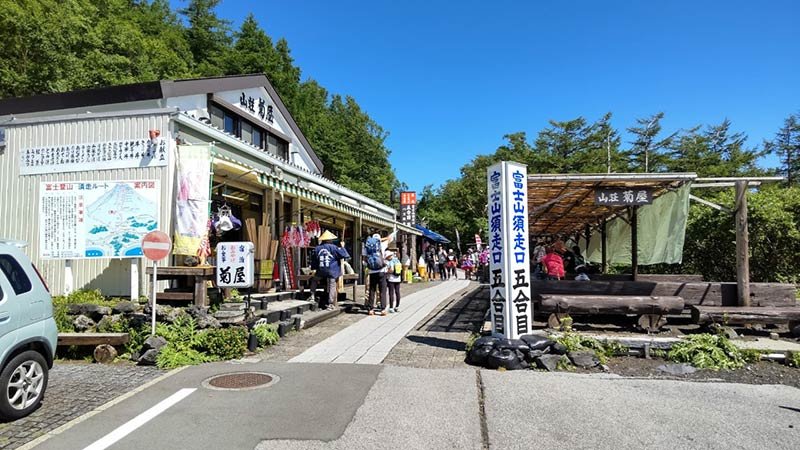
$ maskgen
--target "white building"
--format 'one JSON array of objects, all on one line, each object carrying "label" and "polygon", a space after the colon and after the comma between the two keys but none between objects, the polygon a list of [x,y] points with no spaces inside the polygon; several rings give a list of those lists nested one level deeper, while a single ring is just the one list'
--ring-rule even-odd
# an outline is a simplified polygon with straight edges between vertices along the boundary
[{"label": "white building", "polygon": [[[71,289],[100,289],[104,294],[126,296],[145,285],[142,260],[136,250],[122,251],[133,244],[134,236],[123,233],[113,238],[115,247],[111,252],[96,248],[87,233],[108,231],[97,225],[99,214],[123,214],[109,201],[124,202],[109,194],[117,182],[130,181],[128,186],[157,203],[157,228],[173,236],[176,230],[176,199],[182,188],[176,181],[180,149],[186,146],[210,146],[212,214],[221,202],[233,208],[243,223],[247,217],[272,228],[274,238],[289,223],[301,224],[312,218],[344,238],[358,267],[362,236],[372,231],[397,229],[419,235],[417,230],[397,223],[395,210],[323,177],[323,165],[265,75],[248,75],[213,78],[152,82],[22,98],[0,100],[0,237],[30,242],[29,252],[56,295]],[[106,208],[100,213],[81,200],[63,199],[86,189],[86,201]],[[225,236],[225,240],[243,240],[243,231]],[[172,256],[166,265],[182,265],[182,257]],[[148,230],[156,225],[134,224]]]}]

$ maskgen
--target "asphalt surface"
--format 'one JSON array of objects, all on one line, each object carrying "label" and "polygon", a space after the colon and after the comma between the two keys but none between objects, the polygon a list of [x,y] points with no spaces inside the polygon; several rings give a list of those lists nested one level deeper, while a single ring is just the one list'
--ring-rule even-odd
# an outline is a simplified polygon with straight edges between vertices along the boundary
[{"label": "asphalt surface", "polygon": [[[592,375],[560,373],[481,371],[487,435],[481,435],[481,391],[475,369],[422,369],[390,366],[259,362],[246,364],[213,364],[188,368],[49,439],[37,449],[81,449],[183,388],[198,389],[109,448],[115,449],[168,448],[216,449],[429,449],[433,448],[562,449],[800,449],[800,390],[791,387],[633,379],[600,374]],[[265,389],[239,392],[215,391],[202,387],[202,381],[215,374],[256,370],[280,375],[281,381]]]}]

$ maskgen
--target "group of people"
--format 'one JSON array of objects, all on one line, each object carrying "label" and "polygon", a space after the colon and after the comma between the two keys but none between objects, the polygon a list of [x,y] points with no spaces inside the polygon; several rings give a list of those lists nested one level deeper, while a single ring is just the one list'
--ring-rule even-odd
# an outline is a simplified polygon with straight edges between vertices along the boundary
[{"label": "group of people", "polygon": [[[397,249],[388,246],[395,239],[393,234],[383,238],[376,234],[366,239],[364,255],[364,264],[368,271],[368,280],[365,304],[369,315],[377,314],[385,316],[391,313],[400,312],[400,285],[402,281],[403,266],[397,254]],[[338,307],[337,292],[337,281],[342,275],[343,268],[350,267],[347,261],[350,257],[342,241],[336,244],[338,237],[329,231],[325,231],[319,238],[319,243],[311,254],[311,268],[315,270],[315,275],[311,284],[311,291],[313,297],[318,282],[322,280],[327,288],[328,295],[326,309],[334,309]],[[376,310],[376,294],[379,302],[379,306]]]},{"label": "group of people", "polygon": [[543,238],[538,239],[533,251],[534,275],[537,279],[559,280],[564,279],[567,273],[576,273],[575,280],[582,281],[590,281],[588,274],[590,269],[583,256],[580,249],[576,244],[569,250],[562,240],[558,239],[551,243],[545,241]]},{"label": "group of people", "polygon": [[[461,268],[465,274],[465,279],[472,280],[473,276],[477,277],[478,269],[482,266],[488,264],[488,251],[478,252],[471,247],[459,258],[453,249],[445,249],[440,243],[438,247],[431,245],[427,248],[424,257],[428,270],[428,279],[433,280],[440,279],[441,281],[458,279],[457,268]],[[482,254],[487,252],[487,256]]]}]

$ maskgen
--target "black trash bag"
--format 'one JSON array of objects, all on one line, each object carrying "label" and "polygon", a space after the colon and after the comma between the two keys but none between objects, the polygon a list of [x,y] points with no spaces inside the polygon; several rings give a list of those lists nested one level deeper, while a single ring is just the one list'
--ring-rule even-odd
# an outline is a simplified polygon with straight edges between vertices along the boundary
[{"label": "black trash bag", "polygon": [[484,336],[479,338],[473,343],[473,348],[475,347],[488,346],[494,346],[495,343],[501,339],[493,336]]},{"label": "black trash bag", "polygon": [[530,348],[532,350],[541,350],[543,351],[552,345],[553,341],[545,337],[536,335],[527,334],[520,336],[520,339],[526,343]]},{"label": "black trash bag", "polygon": [[518,350],[524,353],[529,353],[531,349],[525,342],[519,339],[499,339],[495,345],[495,348],[502,349],[509,349]]},{"label": "black trash bag", "polygon": [[479,366],[486,367],[488,355],[495,349],[492,345],[484,345],[482,346],[473,346],[471,350],[468,354],[468,363]]},{"label": "black trash bag", "polygon": [[567,354],[568,350],[567,347],[562,344],[558,342],[553,342],[551,346],[550,347],[550,353],[558,355],[563,355]]},{"label": "black trash bag", "polygon": [[515,350],[507,348],[502,349],[493,349],[487,359],[487,368],[492,369],[504,368],[507,370],[517,370],[525,368],[522,364]]},{"label": "black trash bag", "polygon": [[517,357],[520,362],[520,366],[524,369],[528,369],[530,366],[530,362],[528,359],[530,353],[524,353],[518,349],[516,350],[515,350]]}]

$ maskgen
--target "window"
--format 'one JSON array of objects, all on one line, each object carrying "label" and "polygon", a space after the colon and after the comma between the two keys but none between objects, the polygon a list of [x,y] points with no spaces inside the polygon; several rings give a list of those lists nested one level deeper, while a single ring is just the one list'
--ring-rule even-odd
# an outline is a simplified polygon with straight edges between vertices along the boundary
[{"label": "window", "polygon": [[271,153],[281,158],[288,160],[288,143],[279,138],[269,132],[268,137],[268,141],[267,150]]},{"label": "window", "polygon": [[255,146],[263,149],[264,147],[263,138],[261,129],[254,127],[253,130],[251,143]]},{"label": "window", "polygon": [[31,282],[20,265],[14,258],[9,255],[0,255],[0,269],[11,284],[12,288],[17,295],[29,292],[32,288]]},{"label": "window", "polygon": [[6,132],[5,128],[0,128],[0,151],[4,150],[6,146]]},{"label": "window", "polygon": [[224,131],[232,135],[239,137],[240,135],[240,130],[238,124],[238,118],[226,112],[225,111],[223,119],[223,127]]}]

